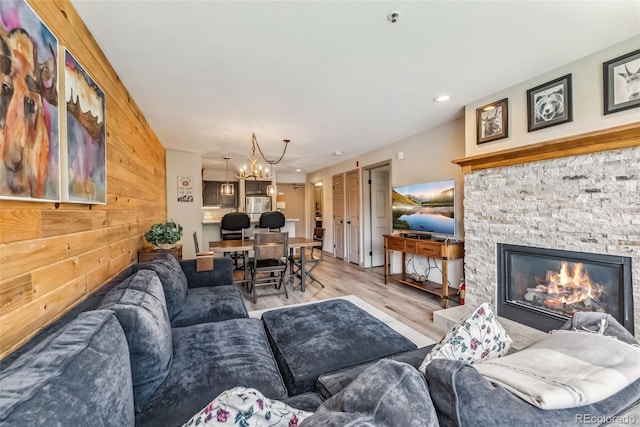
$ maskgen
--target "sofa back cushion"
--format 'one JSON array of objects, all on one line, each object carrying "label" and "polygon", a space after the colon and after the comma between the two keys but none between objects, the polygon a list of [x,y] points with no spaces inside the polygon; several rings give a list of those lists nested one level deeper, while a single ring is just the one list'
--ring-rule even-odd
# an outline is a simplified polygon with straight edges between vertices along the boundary
[{"label": "sofa back cushion", "polygon": [[142,410],[150,403],[149,398],[166,378],[171,366],[173,352],[172,341],[172,334],[166,307],[162,286],[155,272],[150,270],[140,270],[107,293],[102,301],[101,308],[114,311],[125,333],[129,347],[133,385],[134,398],[136,410]]},{"label": "sofa back cushion", "polygon": [[134,265],[134,272],[141,270],[150,270],[155,271],[162,285],[164,291],[169,319],[173,319],[182,309],[184,303],[187,297],[188,289],[187,279],[178,261],[169,253],[157,255],[155,259],[149,262],[137,264]]},{"label": "sofa back cushion", "polygon": [[62,329],[48,337],[17,359],[0,374],[0,425],[9,426],[59,425],[66,426],[90,425],[95,426],[134,426],[134,408],[129,353],[125,336],[121,326],[111,311],[97,310],[82,313]]}]

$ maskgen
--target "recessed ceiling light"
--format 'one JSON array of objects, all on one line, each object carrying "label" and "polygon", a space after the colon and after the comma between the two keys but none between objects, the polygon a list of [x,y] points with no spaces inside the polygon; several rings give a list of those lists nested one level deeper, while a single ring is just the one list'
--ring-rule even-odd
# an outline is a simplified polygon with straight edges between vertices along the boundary
[{"label": "recessed ceiling light", "polygon": [[335,151],[333,154],[336,156],[342,155],[342,151]]},{"label": "recessed ceiling light", "polygon": [[301,172],[303,170],[299,169],[294,170],[297,172]]},{"label": "recessed ceiling light", "polygon": [[449,94],[443,94],[433,98],[433,100],[434,102],[439,103],[445,102],[450,100],[453,97]]}]

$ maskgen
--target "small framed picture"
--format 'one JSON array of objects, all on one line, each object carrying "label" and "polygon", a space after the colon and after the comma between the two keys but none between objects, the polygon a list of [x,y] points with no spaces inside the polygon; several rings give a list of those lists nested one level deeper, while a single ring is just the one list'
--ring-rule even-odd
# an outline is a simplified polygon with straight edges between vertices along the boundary
[{"label": "small framed picture", "polygon": [[509,137],[508,128],[508,98],[503,99],[481,107],[476,110],[477,132],[477,144],[481,144]]},{"label": "small framed picture", "polygon": [[191,176],[178,176],[177,197],[177,202],[185,202],[189,203],[194,202],[194,198],[193,191],[194,193],[193,184],[193,180]]},{"label": "small framed picture", "polygon": [[570,74],[527,90],[528,133],[530,132],[572,121],[572,75]]},{"label": "small framed picture", "polygon": [[640,50],[637,50],[603,63],[604,111],[605,115],[640,106]]}]

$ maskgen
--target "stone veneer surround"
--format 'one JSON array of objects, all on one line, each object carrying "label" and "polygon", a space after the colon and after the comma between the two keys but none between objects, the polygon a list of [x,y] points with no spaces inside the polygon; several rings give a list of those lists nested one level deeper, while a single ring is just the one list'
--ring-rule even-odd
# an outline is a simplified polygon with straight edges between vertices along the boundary
[{"label": "stone veneer surround", "polygon": [[464,176],[465,272],[467,291],[467,303],[474,306],[489,300],[496,307],[497,289],[497,263],[496,244],[503,243],[632,257],[632,270],[635,334],[640,339],[640,147],[627,148],[473,171]]}]

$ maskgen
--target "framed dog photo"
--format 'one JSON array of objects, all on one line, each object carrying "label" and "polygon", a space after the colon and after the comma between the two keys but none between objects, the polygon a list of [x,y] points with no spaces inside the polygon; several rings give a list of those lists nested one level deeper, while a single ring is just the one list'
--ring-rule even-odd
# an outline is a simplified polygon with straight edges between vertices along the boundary
[{"label": "framed dog photo", "polygon": [[528,133],[534,131],[572,121],[572,86],[571,73],[562,77],[527,90]]},{"label": "framed dog photo", "polygon": [[477,133],[477,144],[480,144],[509,137],[508,128],[508,97],[479,108],[476,111]]},{"label": "framed dog photo", "polygon": [[606,62],[603,64],[604,112],[605,115],[640,106],[640,49],[629,53]]}]

